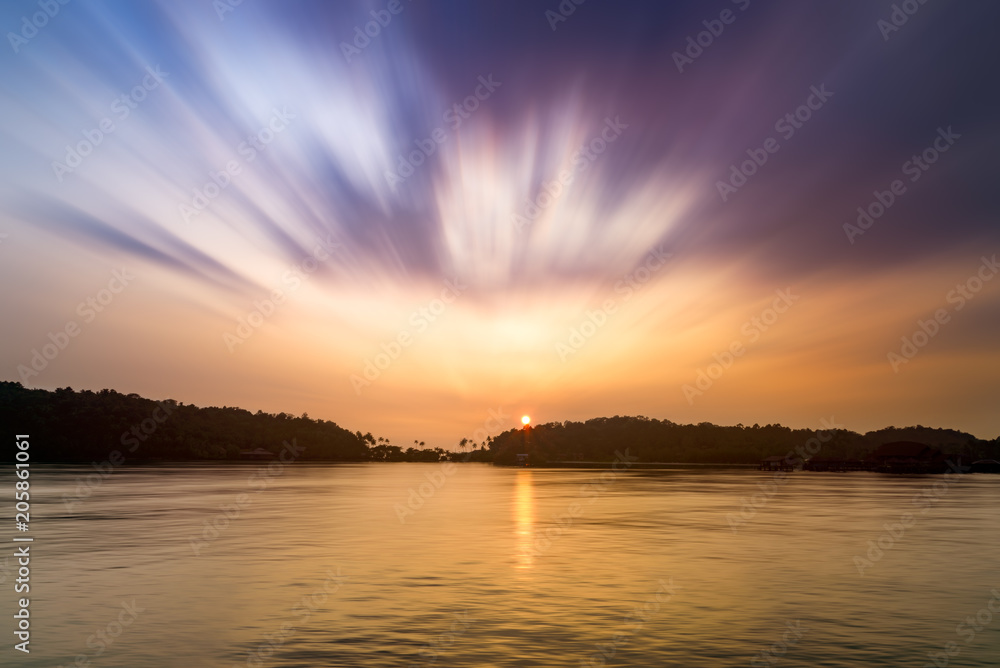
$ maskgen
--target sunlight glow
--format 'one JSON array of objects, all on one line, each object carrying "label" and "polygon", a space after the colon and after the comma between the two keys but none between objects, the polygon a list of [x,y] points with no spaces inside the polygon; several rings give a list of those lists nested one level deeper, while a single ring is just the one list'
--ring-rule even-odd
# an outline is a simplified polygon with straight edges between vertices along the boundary
[{"label": "sunlight glow", "polygon": [[534,564],[533,551],[535,514],[532,479],[532,472],[522,470],[517,472],[514,509],[515,531],[517,550],[517,559],[515,567],[519,569],[530,569]]}]

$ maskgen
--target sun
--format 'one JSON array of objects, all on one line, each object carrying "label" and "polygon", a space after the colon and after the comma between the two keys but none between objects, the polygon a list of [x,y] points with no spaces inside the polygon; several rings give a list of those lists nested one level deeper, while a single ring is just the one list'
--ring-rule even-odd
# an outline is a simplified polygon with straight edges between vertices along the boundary
[{"label": "sun", "polygon": [[530,422],[530,418],[528,415],[524,415],[521,419],[523,425],[528,425]]}]

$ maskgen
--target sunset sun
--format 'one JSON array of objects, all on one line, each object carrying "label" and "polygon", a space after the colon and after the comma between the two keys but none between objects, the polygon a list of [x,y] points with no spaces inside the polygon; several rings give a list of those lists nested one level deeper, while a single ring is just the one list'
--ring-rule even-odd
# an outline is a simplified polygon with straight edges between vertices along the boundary
[{"label": "sunset sun", "polygon": [[528,425],[530,422],[530,417],[527,415],[523,415],[521,419],[523,425]]}]

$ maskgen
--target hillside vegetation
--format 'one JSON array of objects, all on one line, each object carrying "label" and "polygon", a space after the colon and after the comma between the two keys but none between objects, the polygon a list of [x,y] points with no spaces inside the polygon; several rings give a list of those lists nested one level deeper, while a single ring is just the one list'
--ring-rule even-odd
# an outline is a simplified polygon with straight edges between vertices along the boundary
[{"label": "hillside vegetation", "polygon": [[[127,461],[240,460],[246,452],[260,449],[276,454],[293,438],[303,460],[342,461],[479,461],[514,464],[518,453],[529,452],[535,465],[550,461],[613,461],[616,450],[629,449],[629,453],[643,462],[754,463],[767,456],[799,452],[814,438],[822,443],[815,457],[839,459],[861,459],[882,443],[903,440],[922,442],[972,459],[1000,459],[1000,439],[985,441],[955,430],[922,427],[888,428],[862,435],[845,429],[792,429],[780,425],[720,426],[708,423],[685,425],[643,417],[595,418],[587,421],[540,424],[529,429],[512,429],[477,444],[463,438],[457,447],[470,452],[456,452],[440,448],[426,449],[420,440],[406,448],[357,430],[352,432],[330,421],[283,413],[271,414],[232,407],[199,407],[172,400],[156,401],[107,389],[96,392],[63,388],[52,391],[25,388],[18,382],[0,382],[0,416],[9,433],[31,434],[33,461],[50,463],[99,462],[118,450]],[[15,449],[5,447],[3,459],[10,462]]]}]

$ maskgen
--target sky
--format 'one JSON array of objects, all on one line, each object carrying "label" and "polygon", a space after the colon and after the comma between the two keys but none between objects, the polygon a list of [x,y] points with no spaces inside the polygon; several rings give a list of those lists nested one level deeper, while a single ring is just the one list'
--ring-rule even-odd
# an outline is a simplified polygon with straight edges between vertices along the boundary
[{"label": "sky", "polygon": [[1000,436],[1000,279],[996,157],[1000,148],[999,5],[991,1],[691,2],[433,2],[425,0],[339,2],[15,0],[0,7],[0,249],[2,378],[36,388],[112,389],[153,398],[311,416],[392,439],[454,449],[459,439],[518,427],[522,413],[537,423],[638,414],[680,423],[769,424],[820,429],[823,420],[857,431],[916,424],[961,429],[986,439]]}]

